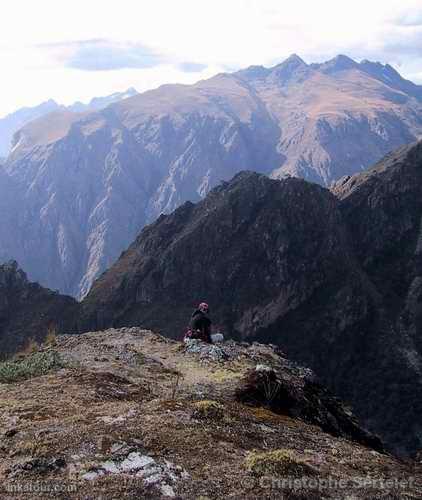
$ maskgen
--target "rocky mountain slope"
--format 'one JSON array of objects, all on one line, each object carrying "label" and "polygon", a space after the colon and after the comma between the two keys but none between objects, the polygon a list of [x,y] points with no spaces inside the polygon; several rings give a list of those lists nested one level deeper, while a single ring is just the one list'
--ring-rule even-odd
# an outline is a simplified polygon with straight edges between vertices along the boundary
[{"label": "rocky mountain slope", "polygon": [[[314,499],[421,498],[422,464],[415,462],[402,462],[382,452],[379,441],[358,426],[352,414],[317,381],[311,371],[292,363],[271,346],[230,342],[212,347],[194,343],[184,346],[136,327],[74,336],[58,336],[55,343],[15,362],[21,369],[19,378],[5,382],[9,367],[0,364],[0,419],[3,435],[0,448],[1,498],[27,499],[30,486],[41,485],[51,498],[219,498],[263,498]],[[46,358],[56,360],[27,380],[24,367],[40,364]]]},{"label": "rocky mountain slope", "polygon": [[73,330],[75,323],[75,314],[78,304],[70,297],[65,297],[43,288],[36,283],[29,283],[23,270],[18,269],[17,262],[10,262],[0,266],[0,352],[2,356],[25,347],[30,339],[40,341],[44,339],[48,331],[55,332]]},{"label": "rocky mountain slope", "polygon": [[186,203],[169,216],[163,216],[146,228],[112,268],[98,279],[82,305],[80,329],[104,328],[110,326],[143,325],[174,338],[182,335],[194,306],[204,299],[211,304],[213,318],[229,336],[273,342],[283,347],[290,356],[312,367],[336,393],[352,404],[355,411],[368,427],[381,435],[391,449],[404,454],[422,449],[420,418],[422,407],[422,357],[419,327],[421,314],[419,305],[420,279],[419,250],[422,190],[422,147],[420,143],[400,150],[369,171],[340,181],[331,192],[317,185],[293,178],[277,181],[258,174],[245,172],[216,188],[199,204]]},{"label": "rocky mountain slope", "polygon": [[361,171],[393,149],[422,135],[422,88],[405,80],[391,67],[365,61],[359,64],[342,55],[324,64],[307,64],[297,56],[292,56],[274,68],[253,67],[231,74],[221,74],[193,85],[167,85],[120,102],[98,112],[76,116],[66,111],[44,117],[23,128],[16,137],[13,151],[2,170],[17,193],[0,218],[7,218],[16,213],[17,220],[11,233],[0,233],[0,260],[17,259],[32,279],[44,285],[78,297],[84,296],[97,276],[109,266],[136,236],[141,228],[164,212],[169,212],[187,200],[196,201],[203,197],[221,180],[229,179],[240,170],[250,169],[276,177],[294,175],[326,185],[344,175]]},{"label": "rocky mountain slope", "polygon": [[55,101],[51,99],[36,106],[22,108],[4,117],[0,118],[0,157],[6,158],[10,152],[14,134],[20,129],[30,122],[46,115],[54,111],[67,110],[74,112],[83,112],[99,110],[104,108],[111,104],[126,98],[132,97],[138,93],[135,89],[131,88],[124,92],[120,92],[114,93],[109,96],[101,97],[95,97],[88,103],[77,102],[67,107],[59,104]]},{"label": "rocky mountain slope", "polygon": [[[328,190],[295,178],[279,181],[251,172],[241,172],[230,181],[216,188],[201,202],[196,205],[188,202],[168,216],[162,216],[154,223],[144,229],[136,240],[120,258],[94,285],[82,305],[89,324],[99,329],[109,325],[140,324],[162,331],[166,336],[175,337],[182,335],[193,306],[200,298],[206,298],[213,308],[213,313],[229,335],[251,337],[270,327],[279,316],[302,307],[304,313],[309,310],[309,302],[321,287],[325,286],[324,303],[340,316],[345,305],[344,297],[357,291],[350,287],[360,286],[360,277],[356,272],[336,199]],[[363,306],[359,311],[365,318],[366,310]]]}]

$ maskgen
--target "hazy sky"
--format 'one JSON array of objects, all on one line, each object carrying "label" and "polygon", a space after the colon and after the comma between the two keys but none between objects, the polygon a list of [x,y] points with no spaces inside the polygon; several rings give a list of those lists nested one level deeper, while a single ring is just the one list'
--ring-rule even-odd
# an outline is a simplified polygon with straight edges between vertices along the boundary
[{"label": "hazy sky", "polygon": [[359,60],[365,58],[391,63],[406,77],[422,84],[422,0],[196,0],[21,0],[3,0],[0,46],[1,79],[0,116],[24,105],[34,105],[50,97],[64,104],[127,89],[130,85],[141,91],[169,82],[190,83],[222,71],[230,71],[253,64],[274,65],[295,52],[308,62],[325,60],[341,52]]}]

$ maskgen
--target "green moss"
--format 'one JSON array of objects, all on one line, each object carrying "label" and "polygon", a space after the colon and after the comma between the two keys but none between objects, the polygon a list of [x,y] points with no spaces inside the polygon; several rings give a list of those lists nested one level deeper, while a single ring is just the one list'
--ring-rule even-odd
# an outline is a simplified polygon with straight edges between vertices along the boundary
[{"label": "green moss", "polygon": [[194,403],[194,410],[193,417],[201,419],[213,419],[222,418],[224,415],[224,407],[220,404],[215,401],[209,400],[202,400]]},{"label": "green moss", "polygon": [[245,466],[248,471],[258,476],[269,475],[299,476],[314,474],[316,469],[309,465],[295,452],[287,449],[278,449],[272,451],[259,453],[253,452],[249,453],[245,461]]},{"label": "green moss", "polygon": [[35,352],[21,359],[7,361],[0,363],[0,383],[10,383],[42,375],[54,370],[64,367],[64,363],[56,351],[49,351],[45,352]]},{"label": "green moss", "polygon": [[218,383],[224,382],[232,380],[241,378],[243,374],[242,372],[237,372],[233,370],[221,369],[217,369],[219,370],[216,370],[210,374],[210,379],[215,382]]}]

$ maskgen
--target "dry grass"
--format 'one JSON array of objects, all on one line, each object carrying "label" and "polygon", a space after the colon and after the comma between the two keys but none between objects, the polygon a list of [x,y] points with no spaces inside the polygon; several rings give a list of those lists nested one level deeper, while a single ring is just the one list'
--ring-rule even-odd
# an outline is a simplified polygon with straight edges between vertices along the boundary
[{"label": "dry grass", "polygon": [[44,340],[44,344],[48,346],[52,346],[56,345],[57,341],[57,329],[56,325],[52,324],[50,324],[48,328],[46,336]]},{"label": "dry grass", "polygon": [[193,417],[200,419],[220,419],[224,417],[224,406],[215,401],[209,400],[203,400],[194,403],[194,408]]},{"label": "dry grass", "polygon": [[25,347],[19,352],[18,352],[16,356],[18,357],[23,355],[23,356],[32,354],[38,351],[40,346],[36,340],[32,338],[29,338]]},{"label": "dry grass", "polygon": [[298,476],[313,475],[317,472],[313,467],[306,463],[297,453],[292,450],[286,449],[279,449],[271,451],[258,453],[254,452],[249,453],[245,461],[245,466],[248,471],[259,476],[268,475],[289,476]]},{"label": "dry grass", "polygon": [[180,380],[183,379],[183,374],[182,374],[179,372],[175,372],[175,379],[172,387],[171,394],[171,400],[175,400],[179,387]]}]

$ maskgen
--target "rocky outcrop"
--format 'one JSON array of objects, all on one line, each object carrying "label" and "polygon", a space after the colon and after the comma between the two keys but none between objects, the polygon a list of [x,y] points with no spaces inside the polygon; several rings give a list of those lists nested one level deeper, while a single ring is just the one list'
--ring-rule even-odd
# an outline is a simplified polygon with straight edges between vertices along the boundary
[{"label": "rocky outcrop", "polygon": [[254,405],[260,404],[279,414],[286,414],[318,426],[325,431],[335,436],[342,436],[383,452],[383,446],[379,438],[361,428],[357,420],[349,410],[345,408],[341,401],[336,398],[319,383],[311,371],[298,366],[285,360],[281,366],[275,367],[264,364],[258,365],[246,375],[244,381],[237,390],[237,398],[244,403]]},{"label": "rocky outcrop", "polygon": [[308,65],[296,55],[273,68],[253,67],[231,74],[221,74],[191,86],[169,85],[124,100],[101,111],[79,115],[65,111],[51,114],[24,127],[16,137],[12,153],[1,171],[18,192],[0,214],[0,229],[7,223],[1,219],[16,218],[11,230],[0,232],[0,261],[16,259],[34,280],[45,286],[79,297],[86,295],[92,283],[134,239],[144,225],[153,221],[162,213],[169,213],[187,200],[198,201],[222,180],[228,180],[241,170],[250,169],[278,178],[293,175],[328,186],[336,179],[363,170],[394,148],[410,142],[422,134],[422,100],[420,87],[404,80],[390,67],[366,62],[359,64],[343,56],[321,65]]},{"label": "rocky outcrop", "polygon": [[[51,355],[60,360],[60,368],[51,368],[32,378],[1,383],[2,365],[0,365],[0,393],[2,441],[0,449],[0,490],[3,498],[28,499],[27,485],[49,485],[62,497],[101,498],[246,498],[328,498],[419,498],[422,472],[420,464],[403,462],[373,448],[370,442],[363,444],[349,434],[350,426],[359,434],[375,439],[358,426],[348,410],[322,387],[318,386],[312,372],[291,362],[269,345],[228,342],[219,345],[226,355],[223,362],[206,356],[206,345],[199,346],[200,353],[192,353],[181,344],[138,328],[124,328],[79,335],[58,336],[54,346],[44,346],[37,352],[19,361],[28,365],[31,358]],[[262,373],[263,367],[278,374],[282,388],[295,398],[295,415],[288,410],[272,411],[270,401],[239,401],[238,394],[251,396],[250,373]],[[319,425],[330,422],[339,426],[335,433],[327,432]]]},{"label": "rocky outcrop", "polygon": [[368,172],[340,181],[331,192],[314,184],[293,178],[277,181],[258,174],[245,172],[216,188],[199,205],[185,204],[169,216],[163,216],[146,228],[112,268],[97,280],[82,306],[81,329],[129,325],[144,325],[174,338],[182,335],[194,306],[203,299],[211,304],[213,319],[232,337],[270,342],[282,346],[291,357],[315,369],[332,390],[353,405],[354,410],[370,429],[380,433],[389,448],[404,455],[422,448],[419,414],[422,410],[422,361],[419,335],[418,262],[422,184],[419,144],[399,150]]},{"label": "rocky outcrop", "polygon": [[52,336],[62,331],[71,331],[75,325],[75,315],[77,308],[77,303],[70,297],[64,297],[55,292],[45,289],[36,283],[30,283],[23,271],[19,269],[16,262],[10,262],[0,267],[0,352],[2,356],[16,351],[26,346],[29,340],[42,341],[50,330]]}]

